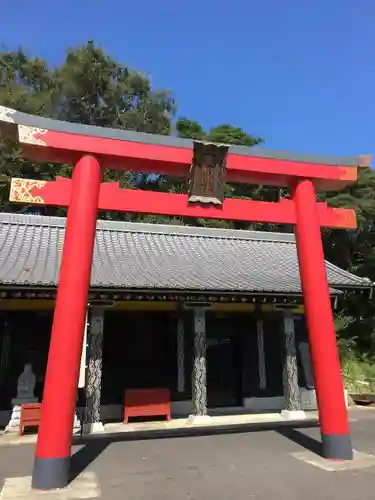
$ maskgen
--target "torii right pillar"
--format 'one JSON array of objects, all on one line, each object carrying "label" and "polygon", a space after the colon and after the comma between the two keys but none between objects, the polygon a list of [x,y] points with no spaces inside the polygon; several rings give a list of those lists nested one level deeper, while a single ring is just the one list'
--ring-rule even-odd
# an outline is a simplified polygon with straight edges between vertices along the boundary
[{"label": "torii right pillar", "polygon": [[320,226],[317,211],[315,186],[311,180],[301,180],[293,188],[293,197],[296,213],[296,226],[295,230],[301,280],[314,376],[320,423],[322,444],[322,454],[325,458],[335,460],[353,460],[353,455],[347,409],[342,381],[341,370],[336,341],[336,336],[328,284]]}]

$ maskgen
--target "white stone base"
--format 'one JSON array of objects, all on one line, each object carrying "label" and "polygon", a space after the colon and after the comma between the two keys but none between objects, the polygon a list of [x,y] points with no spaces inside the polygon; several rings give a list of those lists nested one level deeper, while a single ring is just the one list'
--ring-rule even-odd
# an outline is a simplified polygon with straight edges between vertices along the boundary
[{"label": "white stone base", "polygon": [[208,415],[190,415],[188,419],[189,424],[196,425],[202,425],[206,424],[210,422],[212,417]]},{"label": "white stone base", "polygon": [[304,410],[311,410],[313,411],[317,409],[317,405],[316,392],[314,389],[307,389],[301,386],[300,391],[301,405]]},{"label": "white stone base", "polygon": [[102,422],[95,422],[91,423],[87,423],[83,424],[83,434],[99,433],[104,432],[104,426]]},{"label": "white stone base", "polygon": [[292,411],[294,410],[287,410],[285,409],[281,411],[281,416],[286,420],[302,420],[306,419],[306,415],[304,411],[302,410],[298,410]]},{"label": "white stone base", "polygon": [[[313,411],[317,410],[317,404],[316,393],[315,389],[307,389],[303,387],[300,388],[301,405],[304,410],[309,410]],[[348,392],[345,388],[344,393],[346,407],[348,407]]]},{"label": "white stone base", "polygon": [[80,430],[81,428],[81,423],[78,417],[77,412],[75,412],[74,418],[73,429],[76,430]]},{"label": "white stone base", "polygon": [[[21,408],[21,404],[15,404],[13,407],[11,416],[9,421],[5,429],[6,433],[14,432],[18,432],[20,426]],[[73,428],[73,432],[81,430],[81,423],[76,412],[75,414]],[[31,401],[23,401],[22,404],[33,403],[37,403],[37,399]]]},{"label": "white stone base", "polygon": [[27,397],[29,398],[16,398],[12,399],[12,406],[13,404],[12,413],[10,419],[5,429],[5,432],[18,432],[20,424],[21,410],[21,404],[36,403],[38,402],[37,398]]},{"label": "white stone base", "polygon": [[94,472],[83,472],[65,488],[46,492],[35,490],[31,488],[31,477],[17,477],[5,478],[3,487],[0,492],[0,498],[3,500],[39,500],[42,498],[53,500],[67,500],[90,499],[102,497],[98,478]]},{"label": "white stone base", "polygon": [[308,464],[316,467],[328,472],[337,472],[349,470],[358,470],[375,466],[375,456],[370,454],[353,450],[354,455],[353,460],[346,460],[342,461],[328,460],[309,450],[301,452],[293,453],[290,455]]},{"label": "white stone base", "polygon": [[20,420],[21,406],[19,405],[14,405],[13,407],[11,416],[9,421],[5,429],[5,433],[12,432],[18,432],[20,424]]}]

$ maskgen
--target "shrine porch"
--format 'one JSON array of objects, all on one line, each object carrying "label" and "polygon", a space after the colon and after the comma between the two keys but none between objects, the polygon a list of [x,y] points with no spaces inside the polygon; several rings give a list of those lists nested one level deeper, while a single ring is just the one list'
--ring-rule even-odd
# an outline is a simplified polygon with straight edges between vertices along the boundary
[{"label": "shrine porch", "polygon": [[[102,430],[94,430],[89,434],[84,434],[84,438],[99,436],[113,436],[124,433],[132,436],[136,439],[159,437],[172,437],[228,432],[240,432],[246,430],[262,430],[273,429],[283,426],[313,426],[318,424],[318,411],[306,411],[306,419],[286,419],[278,412],[250,412],[241,408],[230,408],[228,414],[224,415],[220,414],[222,410],[213,409],[210,411],[211,417],[205,421],[197,421],[190,417],[184,418],[178,417],[168,421],[153,421],[133,422],[125,425],[121,423],[105,423]],[[37,432],[32,430],[21,437],[14,433],[0,432],[0,446],[36,443]],[[79,443],[82,436],[81,431],[77,430],[73,433],[75,442]]]},{"label": "shrine porch", "polygon": [[[79,391],[76,414],[85,422],[85,432],[104,431],[109,424],[122,422],[124,413],[124,394],[127,389],[166,387],[171,393],[172,422],[164,425],[190,426],[192,420],[186,420],[190,415],[209,416],[210,426],[218,418],[253,419],[264,412],[266,420],[276,413],[278,422],[284,409],[288,418],[305,418],[304,411],[316,410],[316,399],[311,372],[311,363],[306,355],[307,334],[301,307],[294,307],[294,316],[262,305],[256,314],[248,304],[218,304],[211,311],[201,307],[188,308],[181,311],[171,310],[171,302],[157,303],[127,303],[127,308],[121,310],[120,305],[112,308],[94,307],[89,309],[87,344],[84,361],[81,367],[84,385]],[[6,335],[3,339],[3,371],[8,375],[2,379],[0,426],[8,425],[11,409],[10,401],[15,395],[17,378],[25,360],[32,362],[37,378],[36,396],[41,401],[53,313],[53,301],[44,301],[44,310],[31,310],[32,304],[41,306],[39,301],[28,301],[29,310],[14,310],[17,301],[2,301],[2,307],[8,305]],[[292,364],[291,376],[285,376],[286,361]],[[197,330],[197,319],[203,319],[204,332]],[[197,357],[206,377],[196,370]],[[131,422],[130,426],[139,424]]]}]

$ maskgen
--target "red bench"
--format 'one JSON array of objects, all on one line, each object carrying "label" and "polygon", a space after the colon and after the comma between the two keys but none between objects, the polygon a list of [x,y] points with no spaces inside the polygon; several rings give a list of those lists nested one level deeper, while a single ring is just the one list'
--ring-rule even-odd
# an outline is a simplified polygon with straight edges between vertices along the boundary
[{"label": "red bench", "polygon": [[167,421],[171,420],[171,393],[169,389],[164,389],[158,388],[156,389],[129,389],[125,391],[124,416],[123,422],[127,424],[130,416],[131,417],[166,416]]},{"label": "red bench", "polygon": [[20,423],[19,430],[19,436],[22,436],[25,428],[28,427],[39,427],[41,419],[41,403],[30,403],[21,405]]}]

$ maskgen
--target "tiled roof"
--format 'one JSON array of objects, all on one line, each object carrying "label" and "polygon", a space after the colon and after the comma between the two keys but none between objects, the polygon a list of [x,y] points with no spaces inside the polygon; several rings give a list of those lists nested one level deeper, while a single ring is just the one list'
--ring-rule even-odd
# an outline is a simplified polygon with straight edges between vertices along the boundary
[{"label": "tiled roof", "polygon": [[[214,229],[179,226],[116,222],[99,220],[97,224],[97,230],[91,281],[92,287],[136,289],[141,290],[193,290],[249,292],[279,292],[300,293],[300,283],[294,235],[290,234]],[[0,285],[14,285],[55,286],[57,282],[65,231],[65,218],[0,213]],[[370,280],[353,275],[327,262],[327,270],[330,285],[335,288],[360,287],[371,287]]]}]

